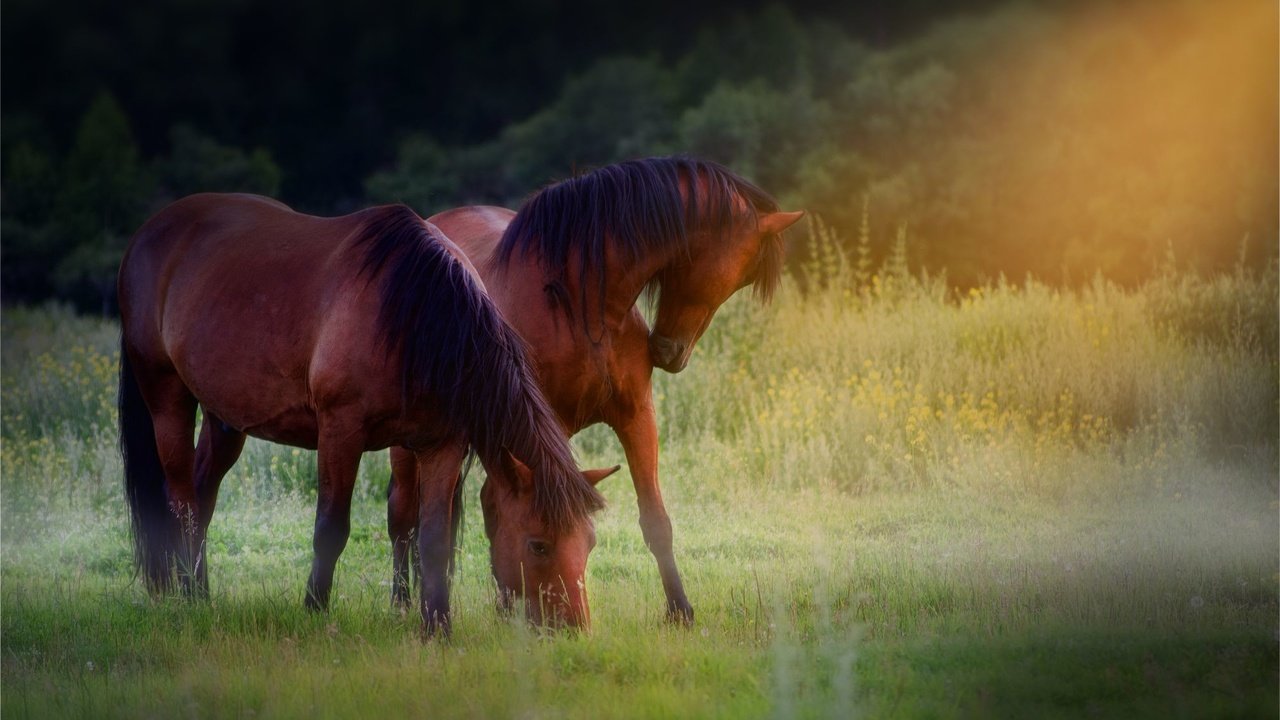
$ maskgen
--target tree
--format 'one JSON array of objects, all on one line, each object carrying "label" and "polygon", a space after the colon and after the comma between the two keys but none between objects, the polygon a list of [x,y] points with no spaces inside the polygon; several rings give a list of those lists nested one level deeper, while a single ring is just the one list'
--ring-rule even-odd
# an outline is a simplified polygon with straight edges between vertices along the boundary
[{"label": "tree", "polygon": [[141,222],[154,184],[139,162],[138,153],[124,111],[112,95],[102,91],[81,120],[74,144],[65,164],[63,184],[55,200],[50,245],[58,259],[53,271],[53,282],[63,295],[83,307],[95,304],[106,314],[114,301],[116,272],[128,239]]},{"label": "tree", "polygon": [[824,153],[831,149],[827,141],[828,111],[824,102],[816,98],[802,85],[784,91],[773,89],[759,81],[742,86],[720,84],[696,106],[685,111],[678,122],[676,146],[682,151],[711,158],[723,163],[775,193],[797,186],[797,176],[802,166],[820,150]]},{"label": "tree", "polygon": [[53,215],[53,200],[58,190],[59,180],[54,160],[31,144],[21,143],[7,154],[4,178],[4,215],[0,225],[3,260],[0,264],[0,275],[5,299],[31,300],[46,297],[54,290],[49,282],[48,270],[59,260],[51,239],[50,219]]},{"label": "tree", "polygon": [[259,148],[247,153],[240,148],[222,144],[189,125],[181,124],[173,127],[170,132],[170,155],[156,163],[161,185],[168,196],[179,197],[198,192],[245,192],[274,196],[280,191],[281,171],[267,150]]},{"label": "tree", "polygon": [[671,75],[653,58],[612,57],[601,60],[584,73],[569,80],[555,101],[542,111],[504,130],[497,141],[504,150],[505,174],[514,181],[513,194],[517,197],[554,179],[563,177],[574,168],[585,168],[634,157],[661,153],[669,149],[673,134],[672,119],[675,112],[675,89]]},{"label": "tree", "polygon": [[450,154],[431,138],[423,135],[413,135],[401,143],[395,167],[370,176],[365,183],[366,197],[374,203],[400,202],[408,205],[425,216],[448,206],[460,191],[460,181],[455,170],[454,153]]}]

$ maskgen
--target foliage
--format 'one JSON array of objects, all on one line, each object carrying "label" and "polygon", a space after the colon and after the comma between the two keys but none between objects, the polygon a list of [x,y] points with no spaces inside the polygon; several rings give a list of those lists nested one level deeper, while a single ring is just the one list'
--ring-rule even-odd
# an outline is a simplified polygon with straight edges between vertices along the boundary
[{"label": "foliage", "polygon": [[[455,3],[311,13],[303,24],[282,8],[209,3],[98,15],[84,12],[62,31],[39,2],[11,6],[3,47],[45,60],[7,82],[3,142],[4,297],[32,301],[56,295],[88,309],[101,307],[106,275],[137,218],[178,194],[218,188],[267,192],[319,215],[349,211],[363,204],[402,201],[425,213],[474,202],[515,206],[538,187],[582,169],[630,157],[684,152],[719,160],[779,196],[785,205],[819,212],[846,242],[864,239],[865,257],[878,262],[891,255],[899,226],[908,226],[908,267],[940,272],[961,288],[1030,273],[1055,284],[1083,287],[1097,273],[1129,287],[1152,278],[1171,245],[1184,270],[1211,274],[1232,268],[1244,237],[1246,267],[1260,270],[1276,257],[1280,192],[1277,168],[1276,6],[1264,0],[1139,3],[984,2],[960,12],[952,3],[921,0],[899,6],[749,7],[593,4],[552,16],[519,3],[478,23]],[[163,59],[188,54],[202,59],[192,80]],[[85,79],[99,74],[121,103],[96,100]],[[37,80],[66,66],[70,85]],[[77,119],[98,128],[77,138]],[[685,20],[673,29],[663,7]],[[864,233],[861,200],[872,210]]]},{"label": "foliage", "polygon": [[396,168],[375,174],[365,181],[365,193],[376,202],[401,202],[426,213],[445,208],[461,183],[456,168],[457,158],[446,153],[440,145],[428,137],[415,135],[402,142],[398,154],[399,162]]},{"label": "foliage", "polygon": [[494,140],[464,149],[446,149],[424,136],[412,136],[402,145],[396,169],[373,175],[365,184],[373,202],[405,201],[426,214],[466,202],[477,203],[517,204],[522,196],[555,178],[564,169],[589,167],[667,147],[673,131],[669,120],[673,107],[669,75],[652,59],[621,57],[602,60],[582,74],[569,79],[557,99],[532,116],[508,126]]},{"label": "foliage", "polygon": [[[758,69],[785,77],[794,43],[773,42],[785,23],[796,24],[786,10],[762,10],[769,0],[707,0],[697,3],[669,0],[628,3],[569,2],[557,4],[501,0],[478,7],[462,0],[407,3],[402,0],[367,0],[358,6],[332,4],[302,9],[295,2],[198,1],[106,7],[98,0],[65,0],[55,5],[37,0],[9,0],[0,39],[9,74],[3,84],[3,152],[25,141],[52,155],[64,155],[80,116],[99,90],[107,87],[129,111],[145,158],[163,153],[172,127],[186,123],[235,147],[266,147],[286,171],[282,188],[286,201],[320,213],[355,203],[360,198],[361,182],[390,159],[405,136],[416,133],[455,147],[492,140],[507,126],[544,108],[568,77],[580,75],[607,54],[685,57],[709,28],[737,28],[733,44],[712,43],[698,57],[696,72],[709,79],[734,70],[734,78],[752,77]],[[786,6],[804,17],[818,17],[878,42],[891,42],[958,10],[950,0],[922,0],[879,6],[794,0]],[[966,9],[990,6],[997,0],[969,0]]]},{"label": "foliage", "polygon": [[105,310],[110,304],[114,291],[116,270],[127,239],[143,218],[143,210],[152,182],[142,166],[123,110],[112,96],[104,93],[99,95],[84,116],[65,164],[62,183],[54,200],[52,220],[52,244],[60,258],[52,271],[52,279],[62,295],[83,303],[90,297]]},{"label": "foliage", "polygon": [[[605,59],[567,84],[554,102],[484,145],[433,149],[435,163],[422,165],[407,147],[392,175],[434,174],[430,210],[477,199],[514,205],[531,189],[578,168],[641,154],[689,152],[720,160],[780,194],[785,203],[821,212],[842,237],[871,237],[875,257],[889,256],[900,224],[912,227],[911,266],[948,270],[952,280],[966,286],[1003,274],[1085,282],[1095,273],[1129,284],[1149,277],[1170,242],[1189,266],[1215,272],[1231,267],[1238,237],[1276,238],[1277,182],[1274,162],[1275,90],[1264,4],[1245,1],[1220,8],[1188,3],[1077,11],[1019,5],[938,25],[919,36],[880,50],[870,50],[828,24],[802,22],[777,6],[703,33],[692,49],[668,69],[653,60]],[[1261,267],[1275,257],[1275,243],[1255,242],[1246,255],[1250,267]],[[856,197],[866,197],[880,223],[861,234]],[[473,185],[449,170],[461,161],[488,168]]]},{"label": "foliage", "polygon": [[5,293],[18,297],[37,298],[47,297],[53,293],[50,271],[59,262],[60,254],[55,238],[57,234],[51,221],[58,184],[58,173],[51,158],[33,146],[23,143],[7,154],[4,202],[4,213],[0,218],[0,236],[4,237],[0,250],[3,254],[3,261],[0,265],[0,280]]},{"label": "foliage", "polygon": [[116,274],[126,244],[150,211],[175,198],[199,191],[241,191],[272,195],[278,191],[282,173],[264,148],[249,152],[221,144],[187,125],[174,126],[171,135],[171,151],[148,165],[140,157],[125,112],[113,95],[101,92],[82,118],[73,148],[61,163],[28,144],[19,145],[7,160],[5,181],[4,250],[3,274],[5,299],[31,300],[54,296],[87,310],[108,314],[114,309]]},{"label": "foliage", "polygon": [[175,199],[198,192],[247,192],[273,197],[279,192],[281,172],[264,148],[258,148],[246,153],[242,149],[222,144],[189,125],[177,125],[170,132],[170,155],[157,163],[161,183],[169,196]]}]

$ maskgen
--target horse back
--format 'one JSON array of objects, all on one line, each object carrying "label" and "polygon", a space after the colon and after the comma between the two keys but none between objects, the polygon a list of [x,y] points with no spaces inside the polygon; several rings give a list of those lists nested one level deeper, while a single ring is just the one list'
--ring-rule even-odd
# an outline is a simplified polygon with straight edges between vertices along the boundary
[{"label": "horse back", "polygon": [[[377,307],[350,246],[372,211],[335,218],[320,218],[296,213],[276,201],[249,195],[200,194],[179,200],[158,213],[142,227],[131,242],[121,266],[119,285],[124,345],[141,368],[176,372],[201,404],[234,427],[265,438],[302,446],[315,446],[316,417],[325,407],[354,401],[350,377],[374,378],[391,372],[382,354],[371,352]],[[394,382],[389,381],[358,397],[374,415],[397,402]]]},{"label": "horse back", "polygon": [[468,258],[468,265],[473,263],[477,267],[487,267],[491,256],[510,222],[516,215],[515,211],[495,206],[464,206],[432,215],[427,220],[440,229]]}]

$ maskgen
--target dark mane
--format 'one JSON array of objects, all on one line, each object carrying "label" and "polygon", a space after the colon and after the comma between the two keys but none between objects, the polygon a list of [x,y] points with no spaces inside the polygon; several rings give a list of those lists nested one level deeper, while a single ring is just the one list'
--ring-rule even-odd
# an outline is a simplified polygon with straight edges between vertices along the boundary
[{"label": "dark mane", "polygon": [[[512,220],[490,260],[495,269],[505,268],[515,254],[531,254],[552,272],[575,272],[586,301],[586,277],[604,268],[605,244],[610,241],[627,263],[670,248],[687,255],[691,241],[721,242],[742,223],[755,224],[757,212],[776,212],[778,203],[763,190],[715,162],[686,157],[637,159],[608,165],[546,187],[531,197]],[[753,282],[756,296],[767,302],[779,283],[784,251],[779,236],[766,238]],[[569,268],[570,250],[579,247],[582,255],[578,268]],[[649,292],[661,293],[661,272],[650,281]],[[598,272],[601,299],[605,294],[604,275]],[[688,198],[681,195],[682,178],[689,189]]]},{"label": "dark mane", "polygon": [[533,506],[549,525],[560,529],[585,518],[605,505],[603,498],[579,472],[558,419],[542,395],[530,365],[523,341],[501,318],[499,312],[468,271],[431,234],[422,218],[403,205],[375,208],[354,246],[363,252],[362,274],[370,279],[380,279],[381,303],[377,329],[386,349],[399,355],[403,398],[406,407],[425,402],[439,408],[489,467],[499,467],[504,448],[531,467],[537,482]]}]

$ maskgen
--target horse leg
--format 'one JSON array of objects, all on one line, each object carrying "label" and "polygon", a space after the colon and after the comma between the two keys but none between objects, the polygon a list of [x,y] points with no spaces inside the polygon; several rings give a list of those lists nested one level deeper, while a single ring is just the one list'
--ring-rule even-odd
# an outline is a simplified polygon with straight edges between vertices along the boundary
[{"label": "horse leg", "polygon": [[464,516],[463,510],[463,494],[466,475],[466,468],[461,468],[457,475],[452,503],[453,510],[450,532],[450,559],[448,571],[451,581],[456,571],[457,555],[461,540],[461,534]]},{"label": "horse leg", "polygon": [[391,476],[388,491],[388,529],[393,551],[392,602],[394,607],[407,611],[410,601],[410,566],[414,568],[413,572],[417,576],[417,563],[415,541],[419,502],[418,495],[417,458],[410,450],[396,447],[391,449]]},{"label": "horse leg", "polygon": [[317,451],[318,475],[317,511],[313,540],[314,557],[305,597],[305,604],[309,610],[326,610],[328,606],[336,563],[347,542],[350,531],[350,510],[354,483],[364,445],[364,437],[359,428],[327,428],[322,418]]},{"label": "horse leg", "polygon": [[693,623],[693,610],[685,594],[674,556],[672,526],[664,506],[658,480],[658,435],[653,407],[646,394],[645,402],[638,404],[638,409],[625,421],[613,427],[624,448],[637,496],[640,523],[644,539],[657,562],[667,602],[667,620],[688,625]]},{"label": "horse leg", "polygon": [[176,562],[181,593],[190,597],[194,591],[194,575],[197,563],[197,533],[199,506],[193,483],[194,459],[194,425],[196,402],[194,397],[176,374],[170,371],[153,375],[150,380],[141,390],[152,416],[157,451],[165,478],[165,492],[169,510],[178,522],[178,530],[171,553]]},{"label": "horse leg", "polygon": [[433,451],[417,453],[417,471],[419,504],[417,529],[420,569],[420,606],[422,614],[424,635],[430,637],[438,631],[446,637],[450,630],[450,607],[449,600],[456,528],[455,519],[463,511],[457,497],[457,488],[461,477],[460,470],[466,450],[466,443],[449,443]]},{"label": "horse leg", "polygon": [[205,410],[202,430],[196,447],[194,483],[199,508],[197,532],[198,552],[196,582],[196,595],[207,598],[209,594],[209,586],[207,552],[207,533],[216,504],[218,490],[222,480],[241,454],[246,438],[245,434],[228,426],[219,418]]}]

